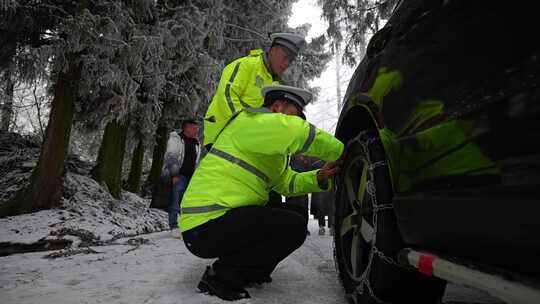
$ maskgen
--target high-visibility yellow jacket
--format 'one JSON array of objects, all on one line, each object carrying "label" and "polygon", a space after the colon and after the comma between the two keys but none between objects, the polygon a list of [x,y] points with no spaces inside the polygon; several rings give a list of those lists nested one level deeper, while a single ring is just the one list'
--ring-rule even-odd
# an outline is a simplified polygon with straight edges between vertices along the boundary
[{"label": "high-visibility yellow jacket", "polygon": [[318,170],[299,173],[292,170],[287,164],[288,154],[300,153],[326,160],[337,160],[345,149],[339,140],[298,117],[271,112],[266,108],[246,108],[235,117],[223,131],[209,152],[200,163],[191,180],[181,202],[181,213],[179,224],[182,232],[191,229],[223,215],[230,209],[250,205],[265,205],[268,200],[268,194],[272,189],[286,196],[291,196],[329,190],[331,182],[327,189],[321,189],[317,181],[316,174]]},{"label": "high-visibility yellow jacket", "polygon": [[266,85],[279,84],[279,81],[275,80],[266,65],[264,52],[260,49],[251,50],[248,56],[237,59],[225,67],[222,73],[218,87],[205,115],[204,124],[204,145],[210,144],[214,143],[216,138],[232,116],[238,112],[245,106],[256,108],[262,107],[263,101],[263,97],[261,93],[261,88]]}]

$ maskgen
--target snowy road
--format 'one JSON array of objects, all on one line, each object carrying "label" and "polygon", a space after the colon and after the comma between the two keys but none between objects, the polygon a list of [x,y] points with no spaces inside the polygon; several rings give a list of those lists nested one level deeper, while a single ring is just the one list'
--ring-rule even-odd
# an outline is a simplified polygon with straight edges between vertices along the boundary
[{"label": "snowy road", "polygon": [[[19,303],[61,304],[66,303],[176,303],[194,304],[199,303],[227,303],[216,298],[196,292],[196,287],[205,266],[210,261],[196,258],[187,251],[182,241],[171,237],[166,231],[142,236],[149,241],[142,244],[127,244],[127,239],[119,241],[118,245],[101,246],[91,248],[98,253],[80,254],[52,259],[43,258],[48,252],[41,252],[0,257],[0,302],[4,304]],[[332,255],[332,243],[330,235],[320,236],[316,235],[316,222],[310,219],[310,228],[311,234],[301,248],[279,265],[273,276],[274,282],[257,289],[248,289],[252,297],[248,303],[346,303],[341,287],[338,282]],[[445,297],[446,303],[501,303],[476,290],[456,286],[450,286]]]}]

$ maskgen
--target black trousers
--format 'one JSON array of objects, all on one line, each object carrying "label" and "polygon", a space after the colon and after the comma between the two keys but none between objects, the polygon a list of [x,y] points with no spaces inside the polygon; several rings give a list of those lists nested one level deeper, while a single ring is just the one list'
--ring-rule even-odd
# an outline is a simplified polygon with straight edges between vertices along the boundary
[{"label": "black trousers", "polygon": [[309,218],[308,201],[308,197],[307,195],[303,195],[301,196],[287,197],[286,199],[286,203],[290,209],[297,212],[305,218],[306,224],[307,225]]},{"label": "black trousers", "polygon": [[297,212],[289,210],[283,203],[281,207],[251,206],[236,208],[229,211],[224,215],[183,233],[183,238],[188,249],[195,255],[202,258],[217,258],[213,265],[213,269],[218,277],[233,287],[242,287],[247,283],[270,275],[278,264],[295,250],[301,246],[305,240],[307,233],[305,219]]}]

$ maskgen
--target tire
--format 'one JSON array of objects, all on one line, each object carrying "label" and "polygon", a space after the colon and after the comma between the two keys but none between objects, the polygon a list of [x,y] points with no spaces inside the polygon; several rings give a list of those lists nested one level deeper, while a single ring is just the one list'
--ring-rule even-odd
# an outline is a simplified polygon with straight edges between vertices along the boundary
[{"label": "tire", "polygon": [[348,143],[348,155],[336,183],[334,250],[334,256],[340,280],[345,290],[347,298],[351,303],[439,303],[444,293],[446,282],[436,278],[425,276],[415,271],[399,267],[395,263],[399,251],[405,246],[400,236],[392,203],[393,189],[384,149],[376,131],[364,131]]}]

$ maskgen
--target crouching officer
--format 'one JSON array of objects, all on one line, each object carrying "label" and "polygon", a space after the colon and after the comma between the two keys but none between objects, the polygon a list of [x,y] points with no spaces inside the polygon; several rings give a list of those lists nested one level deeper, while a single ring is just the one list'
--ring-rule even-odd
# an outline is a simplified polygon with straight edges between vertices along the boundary
[{"label": "crouching officer", "polygon": [[[267,207],[268,194],[272,189],[286,196],[302,195],[312,192],[330,190],[331,178],[338,170],[338,160],[344,148],[342,143],[331,135],[315,127],[303,119],[303,107],[312,98],[309,91],[282,85],[274,85],[263,88],[264,106],[258,109],[246,108],[235,117],[222,132],[209,152],[196,170],[181,203],[180,227],[187,248],[195,255],[202,258],[217,258],[213,265],[207,268],[198,286],[199,290],[213,294],[225,300],[235,300],[250,297],[245,287],[253,283],[271,282],[270,274],[281,261],[303,244],[307,233],[305,219],[296,212],[278,207]],[[320,170],[298,173],[287,166],[287,158],[290,153],[301,153],[329,161]]]}]

